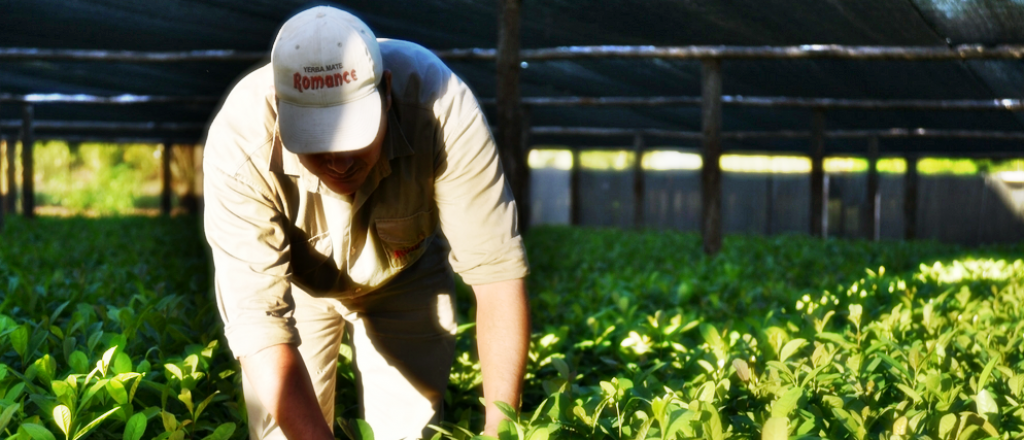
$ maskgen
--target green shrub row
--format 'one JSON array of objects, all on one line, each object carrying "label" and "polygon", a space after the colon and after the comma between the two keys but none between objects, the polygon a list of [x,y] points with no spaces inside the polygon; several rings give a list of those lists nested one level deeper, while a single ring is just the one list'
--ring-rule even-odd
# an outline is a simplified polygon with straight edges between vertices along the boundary
[{"label": "green shrub row", "polygon": [[[534,329],[522,412],[502,426],[501,437],[524,440],[614,438],[736,438],[971,439],[1024,437],[1024,378],[1021,304],[1024,300],[1024,246],[971,250],[929,242],[822,241],[799,236],[728,237],[720,256],[704,257],[696,234],[536,227],[527,237],[532,270],[530,284]],[[209,270],[196,217],[11,220],[0,239],[0,436],[20,440],[99,438],[125,439],[239,439],[247,436],[238,367],[225,346],[209,286]],[[481,431],[480,374],[473,350],[472,299],[463,287],[459,296],[459,348],[446,397],[446,420],[437,428],[437,438],[466,439]],[[350,351],[343,347],[340,358],[336,435],[367,438],[368,430],[358,419]]]}]

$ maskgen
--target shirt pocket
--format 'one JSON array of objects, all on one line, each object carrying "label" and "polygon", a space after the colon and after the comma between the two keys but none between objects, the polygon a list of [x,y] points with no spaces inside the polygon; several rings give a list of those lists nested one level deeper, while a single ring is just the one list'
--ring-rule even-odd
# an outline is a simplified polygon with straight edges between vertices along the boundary
[{"label": "shirt pocket", "polygon": [[434,229],[430,211],[423,211],[407,217],[388,219],[379,218],[375,220],[376,231],[392,270],[400,270],[412,264],[422,256],[434,237]]}]

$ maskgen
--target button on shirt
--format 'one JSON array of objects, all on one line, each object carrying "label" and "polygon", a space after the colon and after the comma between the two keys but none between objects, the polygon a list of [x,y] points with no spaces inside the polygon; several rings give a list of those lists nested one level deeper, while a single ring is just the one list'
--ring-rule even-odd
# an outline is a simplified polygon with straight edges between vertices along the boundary
[{"label": "button on shirt", "polygon": [[205,230],[214,258],[216,293],[228,343],[237,358],[273,345],[299,342],[292,315],[291,288],[295,285],[316,296],[349,299],[382,290],[397,276],[416,277],[419,272],[435,271],[447,261],[468,285],[484,284],[524,277],[528,271],[525,252],[518,230],[515,203],[503,175],[492,136],[474,95],[432,52],[410,42],[380,39],[380,47],[385,69],[392,71],[392,105],[381,155],[363,185],[350,197],[333,193],[313,175],[283,146],[277,132],[277,114],[271,66],[265,66],[244,77],[229,94],[210,127],[204,157]]}]

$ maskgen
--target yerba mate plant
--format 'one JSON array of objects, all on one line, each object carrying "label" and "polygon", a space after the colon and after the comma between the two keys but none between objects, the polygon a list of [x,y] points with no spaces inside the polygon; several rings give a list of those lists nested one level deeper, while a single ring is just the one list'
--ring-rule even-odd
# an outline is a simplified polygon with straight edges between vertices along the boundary
[{"label": "yerba mate plant", "polygon": [[[1024,246],[968,250],[929,242],[822,241],[798,236],[728,237],[721,255],[703,256],[695,234],[556,228],[533,229],[527,239],[532,269],[530,284],[534,331],[521,413],[505,406],[509,418],[498,434],[503,439],[615,439],[840,438],[886,440],[1024,438],[1024,346],[1021,305],[1024,301]],[[239,369],[223,342],[197,219],[40,219],[30,223],[14,218],[0,237],[0,427],[3,436],[22,440],[108,438],[129,440],[240,439],[247,436]],[[473,295],[461,289],[459,347],[446,397],[445,421],[435,427],[437,439],[476,438],[482,427],[479,365],[474,354]],[[335,432],[339,438],[372,439],[372,429],[359,418],[349,348],[341,347]]]}]

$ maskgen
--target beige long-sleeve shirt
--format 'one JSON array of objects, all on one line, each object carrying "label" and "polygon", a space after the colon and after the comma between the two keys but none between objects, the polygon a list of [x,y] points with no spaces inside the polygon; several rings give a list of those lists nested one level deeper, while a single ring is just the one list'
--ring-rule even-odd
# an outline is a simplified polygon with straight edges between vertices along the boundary
[{"label": "beige long-sleeve shirt", "polygon": [[[468,285],[482,284],[524,277],[528,270],[523,244],[518,231],[515,203],[501,169],[492,135],[474,96],[465,84],[431,52],[413,43],[395,40],[379,40],[385,69],[392,71],[392,107],[381,156],[366,181],[351,198],[336,195],[300,164],[297,156],[284,149],[277,131],[277,117],[272,70],[267,65],[246,76],[232,89],[210,127],[205,146],[204,166],[205,230],[214,257],[216,293],[228,343],[237,358],[273,345],[299,342],[291,316],[291,291],[293,284],[315,295],[346,299],[374,293],[399,276],[409,278],[444,265],[445,258]],[[438,237],[442,232],[451,252]]]}]

